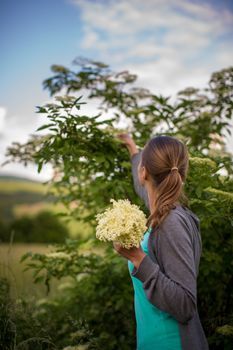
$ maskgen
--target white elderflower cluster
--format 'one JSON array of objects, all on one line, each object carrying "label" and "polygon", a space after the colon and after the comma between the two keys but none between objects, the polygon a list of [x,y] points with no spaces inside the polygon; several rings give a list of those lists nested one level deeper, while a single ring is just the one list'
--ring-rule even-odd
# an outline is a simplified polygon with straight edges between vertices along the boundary
[{"label": "white elderflower cluster", "polygon": [[141,211],[137,205],[131,204],[128,199],[122,200],[117,200],[112,199],[109,201],[114,203],[112,208],[108,208],[102,213],[96,215],[97,222],[98,222],[96,230],[96,238],[103,241],[115,241],[120,243],[123,247],[128,249],[134,246],[139,248],[140,243],[144,236],[144,233],[147,229],[146,222],[146,218],[145,214]]},{"label": "white elderflower cluster", "polygon": [[67,260],[71,259],[70,255],[66,253],[62,252],[50,252],[52,253],[47,253],[46,256],[47,258],[51,258],[64,259],[69,259]]}]

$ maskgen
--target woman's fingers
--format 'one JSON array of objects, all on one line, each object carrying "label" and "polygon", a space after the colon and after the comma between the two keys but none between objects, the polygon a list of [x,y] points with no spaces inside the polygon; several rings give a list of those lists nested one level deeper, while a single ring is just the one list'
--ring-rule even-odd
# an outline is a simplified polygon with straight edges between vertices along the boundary
[{"label": "woman's fingers", "polygon": [[122,141],[123,141],[123,143],[127,145],[131,143],[132,141],[133,143],[133,140],[130,135],[126,133],[121,133],[123,134],[117,134],[116,137]]},{"label": "woman's fingers", "polygon": [[121,133],[116,135],[119,140],[121,140],[123,145],[126,146],[131,156],[138,152],[137,146],[136,145],[133,139],[129,134],[125,133]]},{"label": "woman's fingers", "polygon": [[119,252],[121,248],[121,244],[119,242],[115,242],[114,240],[113,245],[114,249],[118,252]]}]

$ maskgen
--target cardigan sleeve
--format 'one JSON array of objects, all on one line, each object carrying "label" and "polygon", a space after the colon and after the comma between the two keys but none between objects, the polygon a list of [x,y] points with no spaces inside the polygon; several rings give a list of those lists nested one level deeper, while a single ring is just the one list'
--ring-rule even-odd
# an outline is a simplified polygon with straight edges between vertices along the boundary
[{"label": "cardigan sleeve", "polygon": [[147,191],[145,187],[140,184],[138,176],[138,166],[140,161],[141,151],[140,151],[137,153],[133,154],[133,155],[131,158],[132,169],[133,181],[135,191],[138,195],[144,202],[147,208],[149,209],[149,201]]},{"label": "cardigan sleeve", "polygon": [[172,212],[170,216],[168,215],[164,222],[161,226],[159,234],[159,244],[158,248],[161,254],[161,258],[164,269],[164,274],[160,269],[159,265],[155,263],[147,254],[143,259],[137,269],[135,267],[130,274],[142,281],[146,296],[151,303],[160,309],[172,315],[175,319],[181,323],[187,323],[193,316],[197,309],[196,292],[196,270],[193,250],[190,232],[187,232],[187,227],[180,216]]}]

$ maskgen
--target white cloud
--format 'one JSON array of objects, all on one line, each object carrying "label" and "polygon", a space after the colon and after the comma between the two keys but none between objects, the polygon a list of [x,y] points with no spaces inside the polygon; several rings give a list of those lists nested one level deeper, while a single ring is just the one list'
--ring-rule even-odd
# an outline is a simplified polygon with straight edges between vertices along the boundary
[{"label": "white cloud", "polygon": [[98,34],[93,31],[90,31],[87,27],[85,30],[84,28],[85,36],[85,42],[83,42],[82,46],[84,47],[82,48],[88,49],[92,48],[99,40]]},{"label": "white cloud", "polygon": [[[199,1],[183,0],[148,0],[144,1],[138,0],[120,0],[116,1],[110,0],[101,1],[81,0],[69,0],[78,7],[84,28],[84,34],[81,45],[87,57],[94,54],[96,59],[109,64],[116,70],[123,70],[127,69],[138,75],[137,85],[150,89],[156,93],[161,93],[167,95],[172,95],[188,86],[201,87],[207,84],[211,74],[213,72],[232,65],[233,51],[233,13],[220,3],[216,8],[216,4]],[[228,144],[232,146],[232,141],[228,140]]]},{"label": "white cloud", "polygon": [[0,135],[4,127],[5,119],[7,111],[8,110],[4,107],[0,107]]},{"label": "white cloud", "polygon": [[226,10],[222,10],[221,14],[210,5],[201,3],[195,4],[189,1],[179,0],[169,1],[157,0],[141,2],[140,0],[99,1],[95,2],[88,0],[73,0],[72,2],[78,5],[82,12],[82,19],[92,27],[108,31],[107,33],[127,35],[131,33],[137,33],[143,30],[156,29],[162,26],[166,28],[172,28],[188,24],[188,28],[184,26],[184,30],[192,30],[203,34],[212,31],[213,28],[224,28],[232,24],[232,14]]},{"label": "white cloud", "polygon": [[[35,133],[36,128],[46,121],[43,117],[41,117],[32,119],[32,116],[18,115],[10,115],[6,108],[0,105],[0,172],[2,174],[9,174],[17,176],[22,176],[43,181],[48,180],[52,175],[52,171],[51,166],[47,166],[42,170],[40,174],[37,172],[37,168],[34,164],[30,164],[26,167],[22,164],[12,162],[2,167],[2,163],[6,161],[5,155],[8,147],[12,145],[12,142],[16,142],[23,143],[27,142],[30,134]],[[34,120],[30,122],[30,120]]]},{"label": "white cloud", "polygon": [[197,84],[202,85],[206,84],[211,73],[232,63],[232,54],[229,50],[231,41],[229,34],[233,32],[233,13],[224,8],[220,9],[215,8],[211,3],[195,2],[184,0],[149,0],[145,1],[137,0],[102,1],[94,2],[90,0],[69,0],[79,8],[84,29],[84,35],[81,45],[87,57],[89,51],[94,52],[97,59],[110,63],[116,69],[132,69],[139,77],[138,81],[146,83],[148,88],[164,93],[169,91],[175,93],[177,88],[184,88],[186,83],[188,86]]},{"label": "white cloud", "polygon": [[90,0],[73,0],[72,2],[78,5],[82,15],[82,19],[90,28],[105,31],[105,35],[115,35],[125,37],[129,35],[134,35],[143,31],[154,30],[162,28],[169,30],[181,29],[185,32],[192,32],[204,35],[209,34],[217,36],[231,27],[233,18],[232,13],[223,9],[221,13],[209,5],[201,3],[199,4],[194,4],[187,0],[163,1],[157,0],[141,2],[140,0],[134,0],[104,1],[94,2]]}]

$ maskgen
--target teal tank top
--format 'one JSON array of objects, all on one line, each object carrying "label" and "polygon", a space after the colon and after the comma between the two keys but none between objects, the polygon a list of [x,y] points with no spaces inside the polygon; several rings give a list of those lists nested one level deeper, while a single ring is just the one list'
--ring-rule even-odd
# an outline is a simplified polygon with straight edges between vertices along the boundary
[{"label": "teal tank top", "polygon": [[[132,281],[134,290],[134,306],[136,322],[136,328],[137,350],[182,350],[181,341],[179,330],[179,325],[177,320],[173,318],[170,314],[159,309],[148,300],[142,285],[142,281],[131,275],[134,266],[132,262],[128,259],[128,267]],[[142,241],[141,242],[141,246],[144,252],[148,255],[148,240],[151,230],[151,226],[146,232]]]}]

